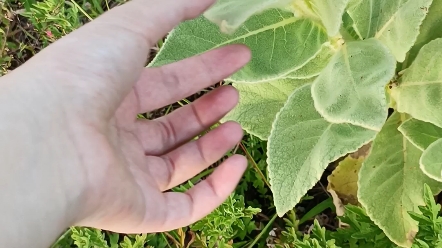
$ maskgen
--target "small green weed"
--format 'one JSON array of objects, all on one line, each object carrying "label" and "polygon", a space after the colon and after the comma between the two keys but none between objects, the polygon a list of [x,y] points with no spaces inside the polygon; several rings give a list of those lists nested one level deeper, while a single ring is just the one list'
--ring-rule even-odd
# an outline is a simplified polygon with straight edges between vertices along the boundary
[{"label": "small green weed", "polygon": [[244,240],[246,236],[256,229],[256,225],[252,219],[254,215],[255,215],[261,211],[259,208],[245,207],[244,199],[243,196],[233,194],[218,208],[213,212],[203,219],[192,225],[191,226],[191,230],[197,233],[196,236],[197,237],[196,244],[199,247],[205,247],[209,248],[220,247],[240,247],[242,242],[238,243],[234,246],[231,245],[234,239]]},{"label": "small green weed", "polygon": [[419,222],[419,231],[415,239],[415,244],[411,247],[416,248],[442,248],[442,217],[440,216],[441,210],[441,205],[436,203],[434,199],[433,194],[429,186],[425,184],[424,194],[424,198],[425,206],[418,206],[421,213],[409,212],[410,216],[415,220]]},{"label": "small green weed", "polygon": [[22,13],[23,16],[27,17],[35,29],[37,29],[42,40],[43,46],[46,46],[69,33],[80,27],[82,24],[80,20],[78,6],[63,0],[46,0],[35,4],[29,9]]}]

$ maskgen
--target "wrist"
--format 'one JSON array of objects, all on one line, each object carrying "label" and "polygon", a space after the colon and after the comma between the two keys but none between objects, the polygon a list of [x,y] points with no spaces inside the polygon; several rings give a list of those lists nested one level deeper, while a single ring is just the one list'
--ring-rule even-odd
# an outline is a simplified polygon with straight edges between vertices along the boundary
[{"label": "wrist", "polygon": [[[6,247],[48,247],[64,230],[75,222],[77,207],[80,203],[82,191],[77,179],[69,176],[68,167],[63,165],[70,163],[68,154],[62,154],[68,149],[56,141],[64,135],[56,124],[46,121],[44,115],[51,115],[50,110],[39,107],[37,98],[27,99],[23,98],[31,94],[24,94],[15,86],[5,84],[0,90],[0,150],[0,168],[2,172],[0,176],[0,217],[2,221],[0,228],[0,238]],[[33,103],[32,108],[25,103]]]}]

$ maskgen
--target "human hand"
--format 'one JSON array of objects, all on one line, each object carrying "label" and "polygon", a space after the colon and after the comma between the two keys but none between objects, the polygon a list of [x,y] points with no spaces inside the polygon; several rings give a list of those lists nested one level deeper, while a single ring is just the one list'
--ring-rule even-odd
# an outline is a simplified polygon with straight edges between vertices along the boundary
[{"label": "human hand", "polygon": [[137,114],[152,111],[186,97],[229,76],[250,60],[250,52],[246,47],[235,45],[222,48],[176,63],[157,68],[144,68],[150,49],[156,42],[181,21],[196,17],[212,4],[215,0],[133,0],[112,10],[45,49],[21,67],[0,79],[0,155],[2,159],[0,179],[1,218],[0,233],[9,238],[4,247],[35,247],[49,245],[63,229],[71,225],[81,225],[127,233],[143,233],[169,230],[188,225],[205,216],[225,200],[234,189],[247,165],[245,158],[237,155],[231,157],[218,167],[212,175],[185,193],[164,192],[196,175],[219,159],[242,138],[242,129],[237,123],[226,123],[196,141],[188,141],[215,123],[237,104],[238,93],[230,86],[221,87],[193,103],[154,121],[136,119]]}]

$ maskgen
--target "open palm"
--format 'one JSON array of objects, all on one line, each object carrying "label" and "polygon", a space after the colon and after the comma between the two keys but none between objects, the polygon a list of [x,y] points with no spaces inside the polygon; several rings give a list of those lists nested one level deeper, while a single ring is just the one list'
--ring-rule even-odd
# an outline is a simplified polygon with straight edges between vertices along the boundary
[{"label": "open palm", "polygon": [[[94,21],[53,44],[20,68],[5,77],[4,81],[15,82],[10,84],[12,90],[30,96],[21,103],[24,109],[31,107],[38,112],[45,111],[47,117],[36,117],[40,128],[37,132],[47,132],[43,142],[45,151],[35,146],[35,166],[39,168],[37,174],[28,183],[35,193],[52,200],[65,197],[74,204],[69,208],[77,213],[69,224],[90,226],[118,232],[131,233],[164,231],[191,224],[209,213],[226,199],[234,189],[246,167],[246,159],[241,156],[232,156],[216,169],[212,175],[185,193],[165,192],[170,189],[188,180],[218,160],[242,138],[242,129],[237,123],[225,123],[196,141],[191,139],[215,123],[237,104],[238,98],[236,90],[229,86],[219,88],[196,101],[161,118],[154,120],[137,119],[137,114],[152,111],[182,99],[225,78],[243,66],[250,58],[249,50],[245,46],[234,45],[218,49],[199,56],[157,68],[144,68],[150,48],[160,38],[181,21],[199,16],[214,0],[164,0],[160,2],[149,0],[134,0],[110,11]],[[26,149],[26,143],[16,145]],[[45,156],[47,150],[52,150],[51,155]]]}]

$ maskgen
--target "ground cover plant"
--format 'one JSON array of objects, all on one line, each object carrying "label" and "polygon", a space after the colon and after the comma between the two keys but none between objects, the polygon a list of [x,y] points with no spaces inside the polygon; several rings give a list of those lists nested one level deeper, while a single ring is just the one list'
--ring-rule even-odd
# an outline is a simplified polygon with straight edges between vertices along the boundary
[{"label": "ground cover plant", "polygon": [[[442,0],[220,0],[200,18],[181,24],[152,50],[152,60],[147,66],[159,66],[229,44],[240,43],[248,45],[253,53],[252,61],[243,69],[225,80],[191,97],[151,113],[143,114],[139,118],[155,118],[165,115],[223,84],[232,84],[240,93],[240,105],[222,120],[239,121],[247,132],[242,142],[225,157],[239,152],[249,159],[249,168],[235,191],[217,210],[193,225],[168,232],[153,234],[125,235],[90,228],[70,227],[52,247],[119,247],[123,248],[136,247],[347,247],[442,247],[442,224],[439,205],[434,198],[442,189],[442,109],[441,94],[442,76],[440,72],[442,44]],[[124,1],[104,0],[0,0],[0,54],[1,75],[17,67],[43,48]],[[173,191],[182,191],[191,187],[213,171],[215,165]]]}]

